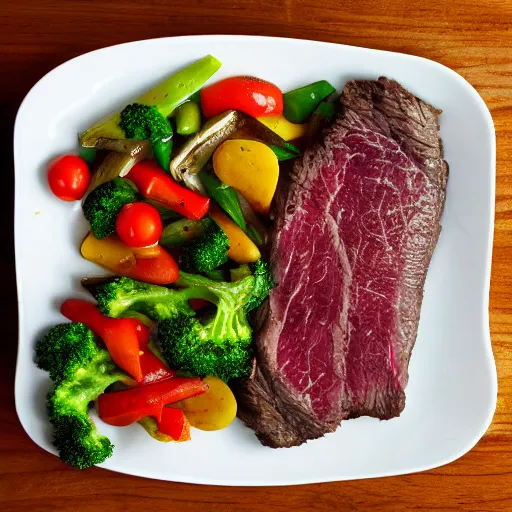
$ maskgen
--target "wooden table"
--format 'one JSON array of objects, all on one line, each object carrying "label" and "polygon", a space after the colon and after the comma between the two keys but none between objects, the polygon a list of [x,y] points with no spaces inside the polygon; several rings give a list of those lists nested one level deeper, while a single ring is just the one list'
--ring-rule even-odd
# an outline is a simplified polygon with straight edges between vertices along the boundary
[{"label": "wooden table", "polygon": [[[325,511],[372,509],[383,511],[416,510],[512,510],[512,311],[512,0],[394,0],[201,0],[90,1],[6,0],[0,1],[0,72],[2,172],[1,222],[4,243],[0,256],[4,290],[0,295],[3,335],[0,363],[0,511],[15,510],[170,510],[239,512],[280,510]],[[155,37],[214,33],[247,34],[308,38],[408,53],[434,59],[452,68],[474,85],[491,109],[497,136],[497,187],[496,222],[491,297],[491,330],[499,377],[499,399],[494,422],[477,447],[461,459],[445,467],[419,474],[383,479],[281,488],[218,488],[160,482],[121,475],[95,468],[82,472],[68,468],[32,443],[23,430],[15,414],[13,391],[16,344],[16,309],[12,238],[13,177],[11,139],[16,109],[32,85],[51,68],[84,52],[127,41]]]}]

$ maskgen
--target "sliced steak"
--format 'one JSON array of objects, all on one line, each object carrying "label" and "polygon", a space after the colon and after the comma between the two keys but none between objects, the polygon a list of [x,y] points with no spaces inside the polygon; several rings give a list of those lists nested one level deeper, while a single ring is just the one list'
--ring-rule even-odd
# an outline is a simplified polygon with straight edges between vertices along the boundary
[{"label": "sliced steak", "polygon": [[364,415],[385,419],[399,415],[404,406],[410,354],[416,338],[425,277],[440,231],[440,218],[444,204],[448,167],[444,161],[438,123],[439,111],[415,97],[397,83],[385,77],[375,81],[350,81],[342,93],[343,114],[328,131],[323,142],[307,151],[287,182],[281,182],[275,213],[276,221],[271,250],[271,262],[277,286],[259,315],[260,329],[256,336],[257,370],[252,378],[238,386],[239,415],[256,433],[263,444],[276,447],[297,445],[335,430],[342,419]]}]

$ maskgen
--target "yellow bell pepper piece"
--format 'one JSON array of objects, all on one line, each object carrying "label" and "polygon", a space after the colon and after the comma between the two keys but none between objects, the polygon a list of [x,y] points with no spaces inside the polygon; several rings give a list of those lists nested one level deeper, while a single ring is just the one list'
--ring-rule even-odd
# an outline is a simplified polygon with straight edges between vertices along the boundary
[{"label": "yellow bell pepper piece", "polygon": [[136,259],[151,259],[159,256],[161,249],[157,243],[153,244],[155,245],[144,247],[136,248],[132,248],[133,253]]},{"label": "yellow bell pepper piece", "polygon": [[257,141],[236,139],[225,141],[218,147],[213,156],[213,163],[215,174],[225,184],[232,187],[240,192],[256,212],[268,216],[270,205],[276,189],[279,175],[279,165],[277,157],[267,145]]},{"label": "yellow bell pepper piece", "polygon": [[258,248],[235,222],[213,205],[211,206],[209,214],[220,226],[224,231],[229,239],[230,247],[227,254],[229,258],[240,264],[248,263],[257,261],[262,256]]},{"label": "yellow bell pepper piece", "polygon": [[286,141],[294,140],[295,139],[306,136],[308,131],[308,123],[298,124],[292,123],[283,116],[281,114],[276,116],[268,116],[257,118],[257,120],[273,131]]},{"label": "yellow bell pepper piece", "polygon": [[136,259],[132,249],[125,245],[115,234],[100,240],[96,238],[92,232],[84,240],[81,247],[81,254],[86,259],[102,266],[117,273],[125,273],[136,265]]}]

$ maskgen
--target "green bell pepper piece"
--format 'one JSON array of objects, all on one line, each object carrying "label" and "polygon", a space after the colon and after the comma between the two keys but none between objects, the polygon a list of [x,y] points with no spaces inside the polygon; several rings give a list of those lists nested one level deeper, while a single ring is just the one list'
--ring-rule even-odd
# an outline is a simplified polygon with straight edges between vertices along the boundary
[{"label": "green bell pepper piece", "polygon": [[97,155],[97,151],[95,148],[81,147],[79,151],[79,156],[87,163],[90,168],[94,165]]},{"label": "green bell pepper piece", "polygon": [[288,92],[283,95],[284,107],[283,114],[290,122],[297,123],[304,123],[315,110],[321,101],[326,98],[336,90],[329,82],[322,80]]},{"label": "green bell pepper piece", "polygon": [[159,164],[165,171],[169,172],[171,156],[173,142],[172,135],[169,138],[157,141],[153,143],[153,152],[155,159]]}]

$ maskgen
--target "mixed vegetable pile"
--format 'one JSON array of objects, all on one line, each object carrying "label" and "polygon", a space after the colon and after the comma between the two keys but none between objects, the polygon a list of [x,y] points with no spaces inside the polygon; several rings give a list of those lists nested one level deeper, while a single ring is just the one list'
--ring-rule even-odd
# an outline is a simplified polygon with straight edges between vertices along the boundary
[{"label": "mixed vegetable pile", "polygon": [[232,77],[204,86],[222,64],[208,55],[165,80],[126,107],[95,124],[80,135],[80,154],[61,156],[50,164],[48,178],[52,193],[66,201],[82,200],[83,212],[92,229],[81,245],[81,256],[113,272],[114,277],[81,281],[94,300],[68,299],[61,306],[61,314],[71,322],[55,326],[36,344],[36,363],[55,382],[47,402],[49,417],[54,429],[54,442],[64,462],[82,469],[102,462],[112,454],[113,444],[98,432],[87,411],[93,401],[103,422],[122,427],[137,422],[158,441],[189,441],[191,426],[205,430],[217,430],[228,426],[236,416],[237,404],[227,383],[232,379],[249,377],[254,367],[250,313],[264,301],[274,285],[268,264],[264,258],[268,217],[278,181],[280,161],[293,159],[301,153],[297,145],[313,136],[334,117],[333,87],[324,80],[283,94],[274,84],[252,77]]}]

